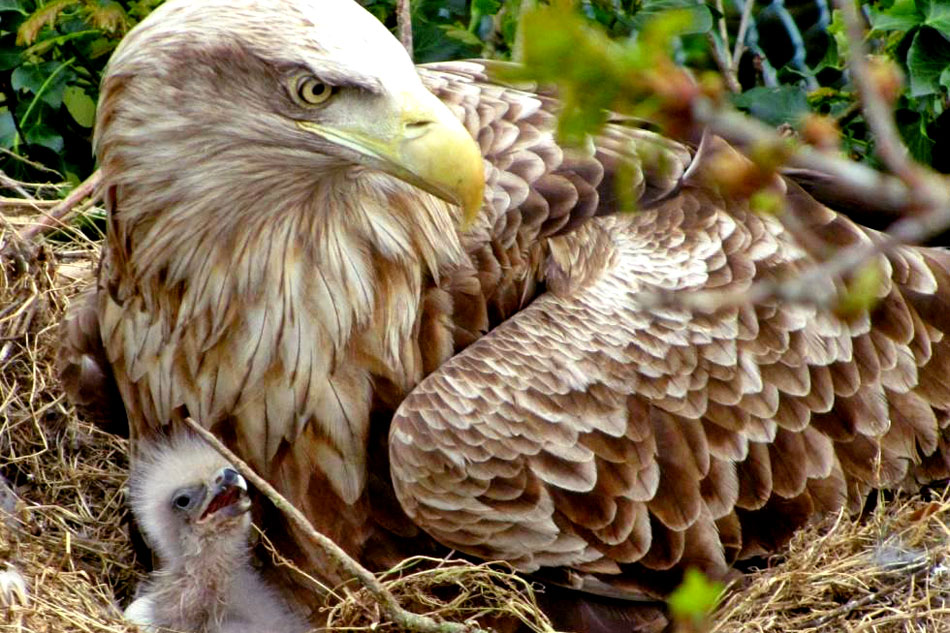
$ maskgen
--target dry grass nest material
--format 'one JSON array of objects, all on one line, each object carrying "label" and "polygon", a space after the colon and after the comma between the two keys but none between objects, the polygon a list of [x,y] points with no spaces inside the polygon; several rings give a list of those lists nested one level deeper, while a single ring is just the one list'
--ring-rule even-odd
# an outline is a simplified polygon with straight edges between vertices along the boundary
[{"label": "dry grass nest material", "polygon": [[[118,606],[127,604],[144,572],[129,544],[124,488],[127,466],[125,442],[80,420],[61,394],[54,372],[56,327],[69,300],[90,281],[98,253],[96,240],[74,231],[39,244],[22,244],[15,235],[41,218],[48,205],[32,206],[0,206],[0,382],[0,573],[8,563],[23,575],[30,594],[26,605],[0,606],[0,631],[128,631]],[[717,633],[761,631],[857,631],[896,632],[950,630],[950,528],[950,500],[946,496],[926,500],[917,495],[887,501],[860,522],[845,516],[832,517],[799,533],[782,555],[769,561],[766,569],[747,575],[728,593],[710,626]],[[414,558],[379,578],[408,610],[458,622],[481,616],[515,615],[536,631],[550,631],[550,626],[538,610],[529,584],[502,567]],[[327,612],[334,629],[387,629],[368,593],[349,584],[333,593],[340,599]]]}]

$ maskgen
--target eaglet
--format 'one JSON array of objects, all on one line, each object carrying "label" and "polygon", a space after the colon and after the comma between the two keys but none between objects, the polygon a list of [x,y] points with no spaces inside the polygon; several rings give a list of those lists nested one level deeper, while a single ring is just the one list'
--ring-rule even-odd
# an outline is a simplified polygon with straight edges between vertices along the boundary
[{"label": "eaglet", "polygon": [[[708,184],[716,159],[746,160],[722,141],[709,137],[700,150],[615,121],[581,150],[562,149],[554,140],[556,97],[491,82],[488,62],[450,62],[417,67],[383,26],[351,0],[170,0],[132,31],[116,50],[103,80],[95,141],[109,216],[97,287],[76,305],[64,324],[63,378],[80,403],[118,388],[134,446],[189,414],[216,433],[347,551],[375,569],[441,544],[484,559],[502,559],[579,595],[638,600],[662,597],[691,565],[721,577],[740,559],[773,551],[814,515],[859,506],[871,487],[910,485],[947,475],[950,354],[950,255],[940,250],[903,246],[875,259],[883,278],[875,311],[842,320],[826,309],[772,299],[703,311],[681,307],[675,297],[713,288],[737,295],[756,281],[794,279],[832,247],[871,243],[881,237],[817,202],[789,178],[775,178],[785,208],[824,242],[800,245],[775,217],[752,214],[747,203]],[[263,525],[297,563],[333,585],[320,554],[272,512]],[[631,188],[639,213],[617,215],[617,180]],[[673,300],[659,308],[641,299],[658,291]],[[842,279],[826,278],[823,291],[842,287]]]},{"label": "eaglet", "polygon": [[136,521],[159,556],[160,566],[126,610],[125,616],[148,631],[170,630],[191,633],[298,633],[309,629],[280,599],[276,591],[265,584],[251,567],[249,559],[250,503],[245,480],[219,453],[198,438],[180,435],[140,448],[130,479],[130,500]]}]

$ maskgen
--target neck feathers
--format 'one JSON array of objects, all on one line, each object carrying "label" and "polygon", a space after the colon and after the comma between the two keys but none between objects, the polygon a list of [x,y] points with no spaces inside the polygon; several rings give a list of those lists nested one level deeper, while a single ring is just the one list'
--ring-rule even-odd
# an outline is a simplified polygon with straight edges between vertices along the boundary
[{"label": "neck feathers", "polygon": [[234,608],[233,602],[234,586],[240,574],[249,573],[249,556],[246,541],[229,535],[207,535],[186,543],[181,558],[169,562],[169,566],[156,573],[152,591],[156,622],[175,630],[203,632],[218,630],[222,621]]},{"label": "neck feathers", "polygon": [[[240,453],[262,472],[271,470],[282,443],[307,431],[315,437],[331,488],[347,503],[354,503],[365,485],[365,456],[374,376],[406,388],[423,377],[416,335],[423,289],[459,267],[465,259],[455,227],[457,209],[385,174],[352,167],[327,171],[317,180],[298,171],[295,177],[274,174],[266,187],[245,179],[232,190],[203,183],[203,194],[168,198],[165,208],[128,186],[117,198],[111,221],[109,258],[103,267],[104,281],[123,308],[103,324],[103,338],[113,358],[125,357],[132,381],[147,381],[149,393],[162,393],[169,384],[176,390],[166,398],[150,398],[156,411],[144,413],[152,424],[164,424],[180,406],[209,427],[224,420]],[[153,319],[141,325],[123,314]]]}]

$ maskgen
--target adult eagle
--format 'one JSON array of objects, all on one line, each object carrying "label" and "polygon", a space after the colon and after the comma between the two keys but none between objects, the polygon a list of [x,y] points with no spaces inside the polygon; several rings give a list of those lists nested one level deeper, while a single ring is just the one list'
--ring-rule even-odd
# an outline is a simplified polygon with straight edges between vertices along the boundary
[{"label": "adult eagle", "polygon": [[[478,557],[509,560],[521,569],[588,594],[624,599],[661,597],[689,565],[722,576],[737,559],[773,550],[816,513],[860,504],[870,487],[914,483],[947,474],[950,258],[944,251],[903,246],[877,259],[884,278],[877,309],[845,321],[823,309],[771,300],[704,311],[644,305],[643,293],[687,294],[704,288],[740,292],[757,280],[791,279],[816,263],[812,248],[868,243],[880,237],[818,203],[790,180],[775,179],[787,209],[826,243],[799,245],[775,218],[759,216],[709,183],[710,163],[736,151],[714,138],[700,151],[617,122],[581,150],[563,150],[553,139],[557,99],[491,83],[484,63],[444,63],[417,68],[383,26],[351,0],[171,0],[130,33],[109,62],[98,111],[96,142],[109,217],[98,284],[88,302],[79,302],[65,323],[64,381],[79,403],[118,385],[134,443],[189,414],[217,433],[347,551],[374,566],[385,565],[434,541]],[[304,568],[337,580],[292,532],[282,544]],[[632,186],[640,212],[614,216],[617,180]],[[616,178],[622,161],[631,161],[633,177]]]}]

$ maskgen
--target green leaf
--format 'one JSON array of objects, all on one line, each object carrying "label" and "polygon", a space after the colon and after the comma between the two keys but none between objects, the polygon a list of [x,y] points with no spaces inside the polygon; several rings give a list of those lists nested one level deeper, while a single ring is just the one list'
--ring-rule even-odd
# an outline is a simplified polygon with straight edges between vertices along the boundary
[{"label": "green leaf", "polygon": [[732,98],[734,105],[746,110],[754,116],[772,125],[779,125],[783,123],[795,123],[809,110],[806,95],[803,89],[797,86],[785,86],[773,87],[756,87]]},{"label": "green leaf", "polygon": [[7,71],[20,65],[22,61],[22,57],[20,49],[13,47],[0,48],[0,71]]},{"label": "green leaf", "polygon": [[907,31],[924,22],[924,14],[918,7],[914,0],[897,0],[892,7],[884,11],[880,11],[876,7],[871,9],[870,20],[872,28],[879,31]]},{"label": "green leaf", "polygon": [[915,34],[907,56],[907,63],[910,81],[910,91],[912,96],[919,97],[938,93],[946,90],[941,84],[941,76],[950,65],[950,43],[937,31],[928,27],[923,27]]},{"label": "green leaf", "polygon": [[495,15],[501,7],[501,3],[497,0],[472,0],[471,8],[472,12],[481,15]]},{"label": "green leaf", "polygon": [[15,69],[11,76],[11,86],[15,91],[26,90],[35,93],[43,83],[42,74],[37,65],[24,65]]},{"label": "green leaf", "polygon": [[18,12],[25,16],[30,14],[22,5],[21,0],[0,0],[0,12],[9,12],[13,11]]},{"label": "green leaf", "polygon": [[12,148],[16,142],[17,136],[18,135],[13,115],[9,110],[5,109],[0,114],[0,147],[7,149]]},{"label": "green leaf", "polygon": [[932,154],[935,143],[929,136],[927,128],[927,119],[916,112],[906,109],[901,109],[896,114],[896,120],[898,129],[904,142],[914,159],[924,164],[930,164],[933,158]]},{"label": "green leaf", "polygon": [[43,146],[57,153],[62,152],[64,145],[63,137],[52,128],[44,124],[37,124],[30,128],[25,134],[25,139],[28,144]]},{"label": "green leaf", "polygon": [[95,119],[96,105],[94,100],[81,88],[77,86],[69,86],[65,88],[63,95],[63,102],[73,119],[81,126],[86,128],[90,128],[94,125]]},{"label": "green leaf", "polygon": [[55,109],[62,104],[63,93],[69,73],[63,71],[63,66],[61,62],[50,61],[39,64],[26,64],[15,69],[11,76],[11,84],[14,90],[19,91],[24,90],[40,97],[46,103]]},{"label": "green leaf", "polygon": [[843,60],[847,59],[850,49],[850,45],[840,10],[835,9],[832,13],[832,19],[827,28],[827,32],[833,37],[836,59],[842,60],[841,65],[843,66]]},{"label": "green leaf", "polygon": [[686,572],[682,583],[669,597],[667,601],[674,618],[680,621],[685,620],[700,621],[715,609],[723,590],[723,583],[711,581],[700,571],[695,568],[689,568]]},{"label": "green leaf", "polygon": [[442,27],[447,37],[454,39],[471,46],[480,46],[482,43],[478,36],[465,29],[446,25]]},{"label": "green leaf", "polygon": [[845,288],[839,295],[835,311],[839,316],[850,317],[865,313],[873,308],[878,303],[883,282],[883,273],[876,260],[871,260],[857,269]]},{"label": "green leaf", "polygon": [[640,11],[637,12],[633,19],[632,24],[635,31],[641,31],[647,23],[674,9],[682,10],[689,16],[678,30],[678,34],[707,33],[712,29],[713,17],[708,7],[694,0],[645,0]]},{"label": "green leaf", "polygon": [[936,29],[946,36],[950,38],[950,4],[945,0],[917,0],[917,7],[924,17],[923,24]]}]

